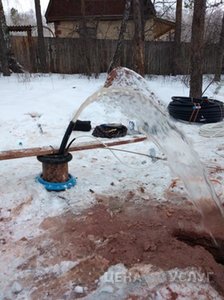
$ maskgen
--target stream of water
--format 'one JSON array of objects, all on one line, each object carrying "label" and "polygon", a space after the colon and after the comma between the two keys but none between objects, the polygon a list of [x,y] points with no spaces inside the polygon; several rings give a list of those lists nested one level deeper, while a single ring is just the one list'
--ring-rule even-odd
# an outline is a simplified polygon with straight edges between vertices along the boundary
[{"label": "stream of water", "polygon": [[91,96],[83,103],[75,114],[73,120],[75,122],[84,109],[93,102],[101,102],[109,106],[110,110],[120,110],[129,120],[136,120],[137,130],[141,132],[151,139],[160,149],[166,155],[168,164],[173,174],[181,179],[189,195],[189,198],[202,215],[206,214],[210,211],[217,209],[223,214],[223,211],[220,200],[217,196],[212,185],[209,180],[204,167],[200,160],[199,156],[189,143],[185,136],[175,125],[162,107],[156,102],[154,98],[148,96],[142,92],[131,87],[112,87],[102,88]]}]

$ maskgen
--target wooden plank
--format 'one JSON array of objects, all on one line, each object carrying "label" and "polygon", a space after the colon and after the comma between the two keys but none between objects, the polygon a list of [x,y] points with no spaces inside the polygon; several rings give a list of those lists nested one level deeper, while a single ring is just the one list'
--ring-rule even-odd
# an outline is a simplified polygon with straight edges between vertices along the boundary
[{"label": "wooden plank", "polygon": [[[0,151],[0,160],[5,160],[22,158],[42,155],[55,154],[57,153],[59,149],[58,148],[54,149],[54,148],[50,146],[46,146],[44,147],[30,148],[22,149],[8,150],[4,151]],[[102,142],[95,142],[83,143],[75,145],[69,148],[69,152],[71,152],[89,150],[100,148],[106,148],[112,146],[116,146],[134,143],[141,142],[147,139],[147,137],[138,135],[140,136],[134,136],[133,138],[125,139],[121,139],[113,141],[100,143]]]}]

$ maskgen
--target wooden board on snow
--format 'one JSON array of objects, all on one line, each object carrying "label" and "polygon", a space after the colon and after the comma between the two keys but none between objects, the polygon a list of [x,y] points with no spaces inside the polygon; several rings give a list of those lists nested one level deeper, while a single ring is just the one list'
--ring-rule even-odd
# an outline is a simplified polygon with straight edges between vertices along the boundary
[{"label": "wooden board on snow", "polygon": [[[101,141],[80,143],[70,147],[69,152],[88,150],[100,148],[104,148],[108,147],[134,143],[141,142],[147,139],[148,138],[142,135],[138,135],[136,136],[113,140],[108,141],[108,139]],[[55,154],[57,153],[59,149],[58,148],[54,148],[51,146],[44,146],[42,147],[30,148],[18,149],[12,150],[0,151],[0,160],[5,160],[22,158],[43,155]]]}]

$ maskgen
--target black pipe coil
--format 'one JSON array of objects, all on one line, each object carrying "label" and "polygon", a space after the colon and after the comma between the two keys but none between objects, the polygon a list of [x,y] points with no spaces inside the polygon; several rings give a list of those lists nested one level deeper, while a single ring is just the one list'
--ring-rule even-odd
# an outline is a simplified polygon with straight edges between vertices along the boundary
[{"label": "black pipe coil", "polygon": [[224,106],[223,102],[217,100],[209,99],[206,96],[200,99],[187,97],[182,97],[174,96],[168,106],[168,112],[173,118],[181,120],[190,122],[205,123],[213,123],[222,121],[224,116]]},{"label": "black pipe coil", "polygon": [[111,138],[124,137],[127,133],[127,127],[121,124],[110,123],[108,124],[103,124],[96,126],[92,134],[92,135],[96,137],[107,138]]}]

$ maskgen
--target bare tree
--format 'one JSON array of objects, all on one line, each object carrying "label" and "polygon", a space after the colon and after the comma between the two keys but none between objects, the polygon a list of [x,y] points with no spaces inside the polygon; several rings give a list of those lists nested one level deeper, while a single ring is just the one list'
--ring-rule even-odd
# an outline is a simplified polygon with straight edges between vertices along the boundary
[{"label": "bare tree", "polygon": [[176,4],[176,0],[154,0],[152,2],[156,10],[158,16],[161,17],[163,16],[168,17],[172,19],[175,17],[175,12],[174,8]]},{"label": "bare tree", "polygon": [[144,14],[143,1],[139,0],[134,0],[132,1],[133,5],[133,16],[135,28],[134,37],[134,49],[133,53],[134,57],[134,67],[135,71],[144,76],[145,72],[144,63],[145,65],[145,55],[144,50],[145,46],[144,41]]},{"label": "bare tree", "polygon": [[17,61],[13,53],[12,48],[11,41],[7,25],[6,26],[6,21],[3,7],[2,2],[2,0],[0,0],[0,53],[2,64],[2,69],[4,76],[9,76],[11,71],[17,73],[22,73],[25,71],[22,67]]},{"label": "bare tree", "polygon": [[203,72],[203,65],[204,43],[204,32],[205,16],[206,4],[206,0],[194,0],[194,8],[192,28],[191,45],[191,54],[190,77],[190,97],[201,98],[202,94]]},{"label": "bare tree", "polygon": [[[34,12],[31,8],[29,11],[25,12],[20,12],[16,9],[13,6],[10,10],[10,14],[8,16],[8,21],[9,25],[17,26],[24,25],[31,25],[35,26],[36,24],[36,19],[34,15]],[[7,17],[6,15],[6,19],[7,21]]]},{"label": "bare tree", "polygon": [[176,3],[176,20],[175,27],[174,46],[174,55],[173,70],[173,74],[176,75],[180,72],[180,68],[181,62],[180,63],[181,45],[181,37],[182,19],[182,0],[177,0]]},{"label": "bare tree", "polygon": [[47,72],[46,54],[44,38],[43,31],[43,25],[42,20],[41,9],[40,0],[34,0],[35,2],[35,8],[37,24],[38,36],[38,52],[40,63],[40,71],[44,73]]},{"label": "bare tree", "polygon": [[90,76],[91,76],[91,63],[90,50],[91,48],[90,37],[88,33],[87,26],[86,11],[86,7],[85,0],[81,0],[81,12],[82,16],[80,22],[80,30],[79,32],[81,40],[82,46],[82,52],[80,56],[82,57],[85,66],[87,71],[86,70],[85,75]]},{"label": "bare tree", "polygon": [[222,25],[221,29],[220,38],[217,51],[216,67],[214,81],[220,81],[221,79],[222,68],[223,64],[224,52],[224,12],[223,14],[222,21]]},{"label": "bare tree", "polygon": [[114,53],[112,60],[108,69],[108,73],[114,68],[118,66],[119,66],[120,62],[122,47],[123,42],[124,38],[124,34],[126,30],[126,27],[127,23],[130,13],[131,4],[132,0],[126,0],[125,5],[124,13],[123,14],[123,18],[121,24],[118,40],[115,52]]},{"label": "bare tree", "polygon": [[2,0],[0,0],[0,52],[1,68],[4,76],[10,76],[10,71],[8,61],[8,57],[7,36],[7,29],[5,17],[2,2]]},{"label": "bare tree", "polygon": [[86,20],[86,15],[85,0],[81,0],[81,12],[82,16],[81,23],[81,31],[80,33],[81,37],[85,37],[86,39],[87,35],[87,31]]}]

